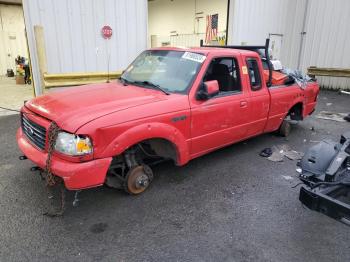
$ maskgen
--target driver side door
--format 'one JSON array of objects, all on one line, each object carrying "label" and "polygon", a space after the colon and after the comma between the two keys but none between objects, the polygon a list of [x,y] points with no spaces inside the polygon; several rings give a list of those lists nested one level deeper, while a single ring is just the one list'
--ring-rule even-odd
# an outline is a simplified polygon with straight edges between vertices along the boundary
[{"label": "driver side door", "polygon": [[[247,135],[248,128],[249,104],[249,96],[243,87],[242,82],[243,77],[239,65],[239,58],[231,56],[213,58],[210,62],[203,77],[202,82],[213,80],[217,80],[219,85],[219,94],[206,100],[190,99],[191,113],[191,155],[193,158],[222,147],[244,139]],[[199,89],[203,86],[201,83]]]}]

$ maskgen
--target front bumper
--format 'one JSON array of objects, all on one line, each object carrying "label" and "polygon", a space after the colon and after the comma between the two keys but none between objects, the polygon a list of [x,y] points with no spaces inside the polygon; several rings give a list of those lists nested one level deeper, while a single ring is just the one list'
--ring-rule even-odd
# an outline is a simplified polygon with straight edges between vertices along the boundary
[{"label": "front bumper", "polygon": [[[106,175],[112,159],[111,157],[108,158],[98,159],[86,162],[75,163],[67,161],[55,156],[52,156],[51,169],[53,174],[63,179],[66,188],[70,190],[77,190],[89,188],[99,186],[103,184],[105,180]],[[47,153],[39,150],[30,143],[24,135],[20,127],[17,132],[17,142],[20,149],[24,155],[38,166],[44,169],[45,167],[47,157]]]}]

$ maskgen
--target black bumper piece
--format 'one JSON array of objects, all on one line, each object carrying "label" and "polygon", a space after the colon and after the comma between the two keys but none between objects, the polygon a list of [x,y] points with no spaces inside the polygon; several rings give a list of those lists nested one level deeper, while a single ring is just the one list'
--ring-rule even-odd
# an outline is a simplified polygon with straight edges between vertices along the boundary
[{"label": "black bumper piece", "polygon": [[307,207],[312,210],[322,213],[328,216],[350,225],[350,201],[345,201],[349,196],[349,187],[343,186],[334,186],[330,187],[311,189],[305,187],[301,187],[299,196],[299,200]]}]

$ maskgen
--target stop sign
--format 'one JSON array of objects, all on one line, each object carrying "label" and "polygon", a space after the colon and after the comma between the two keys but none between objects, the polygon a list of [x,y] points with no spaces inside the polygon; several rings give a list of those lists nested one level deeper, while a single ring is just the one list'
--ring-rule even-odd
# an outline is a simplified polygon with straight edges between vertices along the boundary
[{"label": "stop sign", "polygon": [[109,25],[105,25],[104,27],[103,25],[101,32],[104,39],[110,39],[112,35],[112,29]]}]

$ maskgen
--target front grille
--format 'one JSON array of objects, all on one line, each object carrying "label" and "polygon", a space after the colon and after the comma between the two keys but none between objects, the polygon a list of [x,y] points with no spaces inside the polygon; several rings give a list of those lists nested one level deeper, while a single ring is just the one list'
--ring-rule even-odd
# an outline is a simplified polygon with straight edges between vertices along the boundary
[{"label": "front grille", "polygon": [[22,130],[30,142],[32,142],[34,145],[43,150],[45,149],[46,135],[46,129],[38,124],[29,119],[25,114],[22,114],[21,121]]}]

